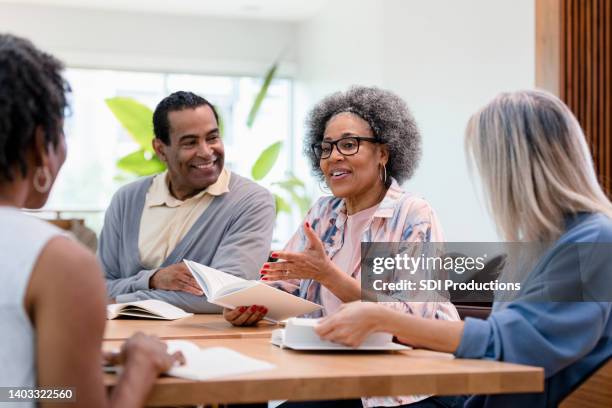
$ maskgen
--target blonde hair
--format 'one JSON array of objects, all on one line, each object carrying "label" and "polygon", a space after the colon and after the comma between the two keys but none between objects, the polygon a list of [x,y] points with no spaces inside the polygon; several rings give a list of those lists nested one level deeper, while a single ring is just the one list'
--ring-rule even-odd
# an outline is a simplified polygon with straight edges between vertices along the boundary
[{"label": "blonde hair", "polygon": [[495,220],[499,232],[509,241],[538,241],[555,240],[563,233],[565,216],[580,212],[603,213],[612,219],[612,205],[598,183],[589,149],[579,123],[566,105],[553,95],[543,91],[532,90],[501,94],[470,118],[466,132],[466,153],[474,159],[482,179],[490,210]]}]

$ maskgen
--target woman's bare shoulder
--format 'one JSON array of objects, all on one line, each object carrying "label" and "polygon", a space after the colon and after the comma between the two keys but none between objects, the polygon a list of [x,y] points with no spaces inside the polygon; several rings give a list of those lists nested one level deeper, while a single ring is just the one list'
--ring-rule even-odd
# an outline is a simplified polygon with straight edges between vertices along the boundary
[{"label": "woman's bare shoulder", "polygon": [[105,289],[101,271],[94,254],[88,249],[74,240],[64,236],[56,236],[49,240],[41,252],[34,267],[26,295],[26,303],[41,297],[52,297],[59,302],[69,302],[80,303],[85,307],[99,299],[105,297]]}]

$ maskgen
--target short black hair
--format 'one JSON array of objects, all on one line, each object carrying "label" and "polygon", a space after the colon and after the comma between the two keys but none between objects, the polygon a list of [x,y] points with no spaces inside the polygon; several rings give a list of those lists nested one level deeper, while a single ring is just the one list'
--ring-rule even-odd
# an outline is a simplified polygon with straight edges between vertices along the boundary
[{"label": "short black hair", "polygon": [[8,34],[0,34],[0,180],[14,181],[16,168],[24,178],[28,173],[26,155],[35,142],[35,130],[39,125],[43,128],[46,145],[51,144],[55,149],[60,139],[62,122],[67,105],[67,93],[71,91],[68,84],[62,76],[63,64],[53,56],[38,49],[29,40]]},{"label": "short black hair", "polygon": [[153,114],[153,126],[155,137],[161,140],[164,144],[169,145],[170,143],[169,128],[168,113],[174,111],[179,111],[185,109],[195,109],[201,106],[209,106],[212,110],[218,124],[219,122],[218,114],[214,106],[204,98],[192,92],[182,91],[178,91],[171,94],[165,98],[157,105]]}]

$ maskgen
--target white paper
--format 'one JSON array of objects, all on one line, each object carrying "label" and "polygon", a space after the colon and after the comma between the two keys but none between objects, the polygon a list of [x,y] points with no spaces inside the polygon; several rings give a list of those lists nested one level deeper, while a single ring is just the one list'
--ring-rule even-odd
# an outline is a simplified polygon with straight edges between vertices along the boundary
[{"label": "white paper", "polygon": [[244,282],[247,282],[243,279],[238,277],[198,263],[190,260],[184,260],[184,261],[188,268],[207,297],[212,298],[216,296],[216,293],[226,286],[235,284],[239,285]]},{"label": "white paper", "polygon": [[285,347],[300,350],[365,350],[363,351],[404,350],[409,347],[392,342],[392,335],[389,333],[374,333],[368,336],[359,347],[354,348],[331,342],[321,339],[314,330],[320,319],[292,318],[287,321],[286,328],[274,330],[271,336],[271,343],[281,347]]},{"label": "white paper", "polygon": [[254,372],[272,369],[277,366],[265,361],[252,358],[228,348],[220,347],[200,348],[195,344],[191,342],[182,340],[170,340],[166,342],[168,346],[168,352],[173,353],[177,351],[181,351],[186,359],[186,364],[181,366],[176,366],[169,370],[167,374],[176,377],[200,381],[215,378],[249,373]]},{"label": "white paper", "polygon": [[181,309],[168,303],[158,300],[150,299],[148,300],[136,301],[132,302],[107,305],[107,319],[113,319],[122,315],[143,318],[169,320],[175,320],[193,315],[191,313],[187,313]]}]

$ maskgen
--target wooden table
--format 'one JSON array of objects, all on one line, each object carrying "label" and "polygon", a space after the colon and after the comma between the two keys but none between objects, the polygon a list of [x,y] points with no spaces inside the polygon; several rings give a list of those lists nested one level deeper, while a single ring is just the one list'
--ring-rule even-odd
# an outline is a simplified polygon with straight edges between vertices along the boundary
[{"label": "wooden table", "polygon": [[218,314],[200,314],[173,321],[142,319],[116,319],[107,321],[103,340],[124,340],[139,331],[149,334],[153,334],[163,339],[209,339],[240,338],[269,338],[272,331],[280,326],[264,321],[260,322],[256,327],[234,327]]},{"label": "wooden table", "polygon": [[[455,359],[449,354],[415,350],[387,353],[329,352],[300,352],[279,348],[270,344],[268,339],[249,338],[251,339],[194,340],[201,347],[224,346],[276,365],[276,369],[249,374],[199,382],[174,378],[159,378],[149,398],[149,406],[260,402],[278,399],[305,400],[354,398],[364,396],[407,395],[414,394],[434,394],[443,395],[542,392],[544,384],[544,374],[541,368],[492,361]],[[116,383],[116,375],[106,374],[105,383],[109,389]],[[117,348],[119,342],[104,342],[106,349]]]}]

